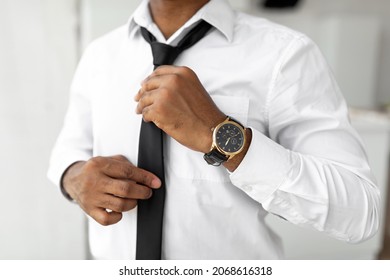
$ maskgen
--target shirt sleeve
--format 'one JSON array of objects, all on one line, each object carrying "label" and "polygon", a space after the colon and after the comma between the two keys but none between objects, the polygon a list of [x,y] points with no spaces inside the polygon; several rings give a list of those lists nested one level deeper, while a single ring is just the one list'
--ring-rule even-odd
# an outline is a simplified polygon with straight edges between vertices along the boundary
[{"label": "shirt sleeve", "polygon": [[267,108],[268,134],[267,136],[252,128],[253,138],[249,149],[242,163],[230,176],[232,183],[260,203],[266,210],[283,218],[294,224],[324,232],[330,236],[352,243],[356,243],[369,238],[377,231],[379,222],[379,191],[370,170],[363,146],[356,132],[352,127],[349,120],[347,106],[328,66],[316,45],[303,35],[294,40],[289,46],[275,68],[273,81],[269,92]]},{"label": "shirt sleeve", "polygon": [[63,174],[69,166],[78,161],[85,161],[91,158],[93,144],[91,118],[91,110],[90,99],[88,95],[88,82],[93,78],[94,60],[94,54],[90,47],[88,47],[78,65],[70,90],[70,97],[69,106],[65,118],[63,127],[52,151],[48,173],[48,177],[53,183],[59,187],[61,186],[61,179]]}]

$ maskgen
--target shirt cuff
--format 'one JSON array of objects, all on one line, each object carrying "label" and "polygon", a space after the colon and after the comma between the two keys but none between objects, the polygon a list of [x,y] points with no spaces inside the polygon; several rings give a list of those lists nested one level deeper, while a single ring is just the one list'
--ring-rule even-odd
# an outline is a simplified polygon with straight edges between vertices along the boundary
[{"label": "shirt cuff", "polygon": [[268,199],[283,183],[287,178],[292,166],[291,152],[267,137],[258,131],[250,127],[252,131],[252,140],[248,150],[242,162],[234,172],[230,174],[230,179],[233,184],[234,185],[246,193],[252,198],[260,203],[262,203]]}]

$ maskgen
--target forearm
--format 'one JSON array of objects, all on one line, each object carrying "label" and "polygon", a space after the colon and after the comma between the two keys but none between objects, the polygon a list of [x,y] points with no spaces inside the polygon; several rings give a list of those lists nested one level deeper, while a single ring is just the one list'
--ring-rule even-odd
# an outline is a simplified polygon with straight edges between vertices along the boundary
[{"label": "forearm", "polygon": [[352,171],[340,166],[336,163],[308,156],[296,154],[292,157],[297,157],[295,167],[281,186],[267,199],[262,203],[263,207],[270,212],[283,217],[292,223],[305,227],[316,229],[338,239],[353,243],[364,241],[377,232],[379,219],[379,192],[373,182]]},{"label": "forearm", "polygon": [[246,155],[251,143],[252,137],[252,132],[250,128],[246,129],[246,142],[242,152],[230,159],[226,162],[223,164],[225,168],[229,170],[230,172],[234,172],[240,164]]}]

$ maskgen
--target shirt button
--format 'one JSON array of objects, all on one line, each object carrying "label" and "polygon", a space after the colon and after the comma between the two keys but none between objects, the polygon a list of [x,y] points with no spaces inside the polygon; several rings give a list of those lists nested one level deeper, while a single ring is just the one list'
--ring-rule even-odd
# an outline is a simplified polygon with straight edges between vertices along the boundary
[{"label": "shirt button", "polygon": [[251,192],[253,190],[252,186],[244,186],[243,188],[245,192]]}]

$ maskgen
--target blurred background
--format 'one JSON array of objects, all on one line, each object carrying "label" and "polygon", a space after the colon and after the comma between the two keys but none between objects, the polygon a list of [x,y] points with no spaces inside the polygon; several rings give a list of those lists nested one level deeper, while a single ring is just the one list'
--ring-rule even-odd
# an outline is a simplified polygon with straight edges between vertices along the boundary
[{"label": "blurred background", "polygon": [[[75,68],[84,48],[90,41],[116,27],[125,23],[140,1],[136,0],[0,0],[0,259],[88,259],[87,231],[85,219],[78,206],[67,202],[46,177],[50,153],[61,127],[68,102],[68,91]],[[371,240],[358,245],[349,245],[326,237],[318,233],[294,227],[274,217],[269,217],[267,222],[283,237],[287,259],[367,259],[390,258],[390,225],[387,202],[387,193],[389,168],[390,132],[389,110],[390,106],[390,0],[229,0],[233,7],[257,16],[265,17],[303,32],[310,36],[321,48],[336,76],[351,109],[351,120],[365,143],[372,168],[382,192],[382,224],[379,233]]]}]

